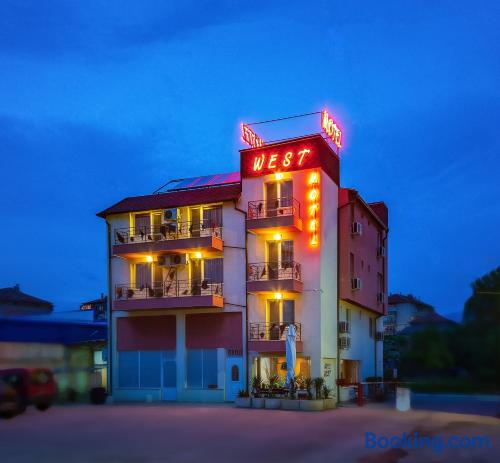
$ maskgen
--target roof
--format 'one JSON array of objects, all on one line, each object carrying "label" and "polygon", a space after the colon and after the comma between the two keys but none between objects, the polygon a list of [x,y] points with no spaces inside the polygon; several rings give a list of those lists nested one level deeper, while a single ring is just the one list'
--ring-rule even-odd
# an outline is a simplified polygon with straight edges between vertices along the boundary
[{"label": "roof", "polygon": [[0,341],[7,342],[42,343],[58,344],[69,345],[95,342],[105,342],[107,338],[107,327],[106,323],[59,320],[39,320],[23,318],[0,318]]},{"label": "roof", "polygon": [[20,291],[19,286],[17,285],[13,287],[0,288],[0,302],[7,303],[31,305],[53,309],[53,305],[51,302],[29,295]]},{"label": "roof", "polygon": [[437,313],[433,312],[419,317],[415,317],[409,324],[416,325],[426,325],[447,324],[456,325],[457,323]]},{"label": "roof", "polygon": [[422,301],[417,298],[411,294],[405,295],[398,293],[390,294],[388,298],[388,305],[407,304],[405,303],[411,304],[434,311],[433,306]]},{"label": "roof", "polygon": [[234,200],[239,198],[241,193],[241,182],[226,184],[222,185],[171,191],[167,192],[143,196],[129,197],[98,213],[97,216],[104,218],[108,215],[129,212],[136,212],[155,209],[163,209],[171,207],[177,207]]},{"label": "roof", "polygon": [[[357,190],[352,188],[341,187],[339,190],[339,195],[340,201],[342,201],[342,197],[341,193],[344,191],[348,193],[348,197],[348,201],[352,201],[349,196],[354,196],[354,199],[358,200],[379,224],[384,229],[388,230],[388,211],[387,207],[383,201],[368,203],[365,202]],[[339,207],[340,206],[344,205],[339,203]]]},{"label": "roof", "polygon": [[241,178],[239,171],[234,172],[210,175],[206,176],[202,176],[184,179],[180,180],[172,187],[167,189],[169,191],[182,190],[186,189],[222,185],[240,182]]}]

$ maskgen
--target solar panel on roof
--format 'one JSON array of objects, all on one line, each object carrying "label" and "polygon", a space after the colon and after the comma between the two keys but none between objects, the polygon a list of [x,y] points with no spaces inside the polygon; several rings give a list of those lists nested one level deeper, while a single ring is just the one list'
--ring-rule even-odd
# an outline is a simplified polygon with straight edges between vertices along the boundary
[{"label": "solar panel on roof", "polygon": [[232,172],[230,173],[217,174],[206,176],[202,176],[185,179],[179,182],[174,184],[168,191],[172,191],[176,190],[194,188],[227,184],[239,182],[240,180],[240,172]]}]

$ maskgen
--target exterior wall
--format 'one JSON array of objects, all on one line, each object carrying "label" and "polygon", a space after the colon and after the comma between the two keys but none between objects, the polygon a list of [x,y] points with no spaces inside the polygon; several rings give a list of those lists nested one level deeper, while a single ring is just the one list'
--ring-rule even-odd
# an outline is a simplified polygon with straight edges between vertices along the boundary
[{"label": "exterior wall", "polygon": [[[362,306],[380,314],[385,314],[387,307],[387,240],[383,240],[386,251],[386,257],[377,256],[377,250],[379,246],[379,231],[384,239],[387,233],[369,211],[353,190],[341,189],[340,194],[340,264],[341,268],[340,291],[340,298]],[[358,290],[351,290],[350,254],[354,254],[354,277],[362,279],[362,288]],[[351,225],[354,221],[362,224],[362,235],[353,235],[351,231]],[[384,292],[384,301],[379,303],[376,296],[380,292]],[[383,288],[379,288],[378,276],[379,272],[383,277]]]},{"label": "exterior wall", "polygon": [[371,338],[369,330],[369,319],[372,318],[375,324],[375,331],[381,331],[382,321],[382,317],[378,316],[372,312],[354,304],[341,300],[339,317],[340,321],[347,321],[346,310],[350,311],[350,332],[349,336],[351,340],[351,345],[349,349],[340,349],[340,359],[359,361],[359,379],[363,381],[368,377],[373,376],[382,376],[383,354],[383,342],[376,341],[375,334]]}]

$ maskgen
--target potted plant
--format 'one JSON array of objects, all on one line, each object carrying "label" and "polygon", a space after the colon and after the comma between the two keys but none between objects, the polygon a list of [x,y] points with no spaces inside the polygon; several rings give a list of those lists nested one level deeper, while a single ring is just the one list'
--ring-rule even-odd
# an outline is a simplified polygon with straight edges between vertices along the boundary
[{"label": "potted plant", "polygon": [[300,402],[296,400],[297,379],[294,377],[292,377],[288,386],[289,389],[288,398],[281,399],[281,408],[288,410],[299,410],[300,406]]},{"label": "potted plant", "polygon": [[262,396],[262,391],[263,387],[262,382],[260,376],[254,376],[252,380],[252,393],[251,406],[254,408],[264,408],[265,400]]},{"label": "potted plant", "polygon": [[265,400],[265,409],[279,409],[281,406],[281,400],[275,396],[275,389],[277,388],[279,383],[279,379],[278,375],[272,375],[269,379],[268,391],[268,396]]},{"label": "potted plant", "polygon": [[251,399],[249,394],[248,391],[244,390],[240,390],[236,399],[235,400],[236,407],[241,408],[250,408],[251,406],[252,399]]},{"label": "potted plant", "polygon": [[[316,378],[313,380],[310,378],[306,378],[306,387],[308,394],[308,400],[300,400],[300,409],[306,411],[319,411],[323,410],[324,405],[321,396],[321,386],[318,392],[316,388],[316,384],[323,386],[324,378]],[[316,391],[316,399],[313,399],[311,388],[314,383]]]},{"label": "potted plant", "polygon": [[330,397],[330,395],[332,391],[327,385],[323,385],[322,392],[324,405],[324,409],[331,409],[335,408],[335,399]]},{"label": "potted plant", "polygon": [[315,389],[315,395],[317,400],[323,399],[322,398],[322,390],[324,383],[324,378],[320,377],[318,377],[313,380]]}]

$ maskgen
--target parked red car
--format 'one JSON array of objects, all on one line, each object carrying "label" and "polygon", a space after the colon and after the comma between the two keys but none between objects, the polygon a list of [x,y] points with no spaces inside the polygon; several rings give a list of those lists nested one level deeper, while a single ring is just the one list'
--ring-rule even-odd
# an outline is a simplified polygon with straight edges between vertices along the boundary
[{"label": "parked red car", "polygon": [[35,369],[14,369],[0,370],[0,380],[13,388],[18,393],[18,413],[23,413],[27,406],[33,404],[38,410],[43,411],[48,409],[52,404],[55,398],[57,391],[57,386],[51,371],[43,368],[37,368]]}]

